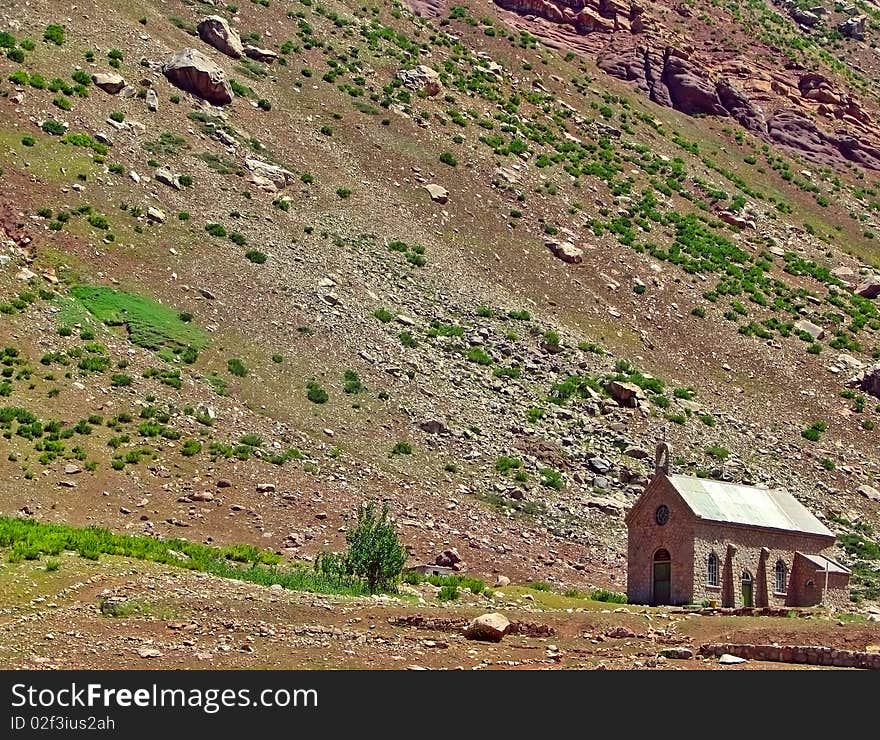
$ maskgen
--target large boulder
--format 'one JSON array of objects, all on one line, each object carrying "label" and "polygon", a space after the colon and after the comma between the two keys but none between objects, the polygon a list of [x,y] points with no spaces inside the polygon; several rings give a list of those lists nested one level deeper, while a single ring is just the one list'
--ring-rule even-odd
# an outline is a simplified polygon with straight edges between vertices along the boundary
[{"label": "large boulder", "polygon": [[433,69],[425,65],[418,65],[416,68],[408,70],[401,70],[397,75],[402,81],[406,87],[418,91],[423,91],[425,95],[431,97],[440,93],[442,86],[440,79],[440,75]]},{"label": "large boulder", "polygon": [[126,83],[123,77],[119,74],[110,72],[111,73],[94,73],[92,76],[92,81],[94,85],[109,94],[118,94],[125,87]]},{"label": "large boulder", "polygon": [[567,241],[559,242],[552,240],[546,240],[545,245],[558,259],[571,264],[577,264],[583,262],[583,254],[582,250],[576,247],[571,243]]},{"label": "large boulder", "polygon": [[282,189],[289,185],[293,184],[297,178],[294,173],[277,165],[272,164],[251,158],[245,158],[245,165],[255,178],[263,178],[273,183],[277,189]]},{"label": "large boulder", "polygon": [[607,391],[619,406],[634,408],[638,406],[640,401],[644,398],[644,394],[641,388],[636,384],[619,381],[611,381],[607,387]]},{"label": "large boulder", "polygon": [[437,184],[431,183],[422,186],[428,193],[433,201],[442,204],[447,203],[449,195],[449,193],[447,189]]},{"label": "large boulder", "polygon": [[880,276],[874,275],[856,288],[855,293],[863,298],[874,299],[880,297]]},{"label": "large boulder", "polygon": [[163,73],[171,84],[214,105],[226,105],[232,102],[234,96],[224,71],[214,62],[196,49],[186,48],[174,54],[163,66]]},{"label": "large boulder", "polygon": [[865,35],[866,27],[866,18],[863,14],[849,18],[838,24],[837,29],[843,36],[857,40],[863,40]]},{"label": "large boulder", "polygon": [[880,398],[880,364],[864,370],[849,381],[849,386],[856,388],[875,397]]},{"label": "large boulder", "polygon": [[480,616],[472,620],[466,628],[464,634],[467,639],[494,642],[500,642],[504,636],[509,632],[511,626],[509,620],[500,613],[489,613]]},{"label": "large boulder", "polygon": [[271,64],[278,58],[278,54],[271,50],[258,47],[249,44],[244,46],[244,54],[249,58],[262,63]]},{"label": "large boulder", "polygon": [[798,320],[794,325],[794,329],[798,332],[804,332],[810,335],[811,338],[816,341],[824,337],[825,332],[822,327],[806,319]]},{"label": "large boulder", "polygon": [[213,15],[205,18],[198,24],[197,29],[200,38],[206,43],[232,58],[239,59],[244,55],[244,48],[238,33],[231,28],[226,20],[219,16]]}]

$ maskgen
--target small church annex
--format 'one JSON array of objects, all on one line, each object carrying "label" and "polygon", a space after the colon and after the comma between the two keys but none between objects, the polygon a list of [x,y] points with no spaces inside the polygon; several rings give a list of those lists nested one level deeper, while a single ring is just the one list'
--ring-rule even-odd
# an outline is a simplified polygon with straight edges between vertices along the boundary
[{"label": "small church annex", "polygon": [[843,609],[849,602],[849,570],[822,553],[835,543],[834,534],[787,491],[765,489],[688,476],[669,474],[669,446],[661,443],[657,448],[654,477],[625,517],[628,530],[628,600],[632,603],[676,605],[707,602],[724,607],[805,606],[822,604]]}]

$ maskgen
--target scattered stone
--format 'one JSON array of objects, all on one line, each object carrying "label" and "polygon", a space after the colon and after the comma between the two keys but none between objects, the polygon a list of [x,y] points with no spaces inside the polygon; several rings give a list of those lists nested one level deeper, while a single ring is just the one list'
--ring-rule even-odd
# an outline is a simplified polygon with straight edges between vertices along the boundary
[{"label": "scattered stone", "polygon": [[669,659],[686,660],[694,658],[694,651],[685,647],[671,647],[662,649],[658,654],[660,656]]},{"label": "scattered stone", "polygon": [[880,502],[880,490],[866,484],[861,484],[856,490],[859,494],[872,501]]},{"label": "scattered stone", "polygon": [[466,628],[464,634],[467,639],[494,642],[500,642],[504,636],[510,629],[510,622],[505,616],[499,613],[489,613],[480,616],[472,620]]},{"label": "scattered stone", "polygon": [[150,88],[146,93],[145,100],[147,107],[149,111],[154,112],[158,111],[159,103],[158,95],[156,93],[154,89]]},{"label": "scattered stone", "polygon": [[147,210],[147,218],[151,221],[158,223],[165,223],[166,219],[166,214],[162,210],[155,207],[150,206]]},{"label": "scattered stone", "polygon": [[271,493],[276,491],[276,487],[274,483],[261,483],[256,485],[256,491],[262,493]]},{"label": "scattered stone", "polygon": [[66,463],[64,470],[64,475],[72,475],[77,474],[82,472],[82,469],[77,465],[73,463]]},{"label": "scattered stone", "polygon": [[294,173],[277,165],[272,164],[251,158],[245,158],[245,166],[250,170],[254,177],[263,178],[269,181],[278,189],[282,189],[292,184],[298,179]]},{"label": "scattered stone", "polygon": [[59,481],[59,486],[67,488],[75,488],[77,484],[73,481],[63,479]]},{"label": "scattered stone", "polygon": [[144,659],[154,659],[163,657],[163,653],[157,649],[149,647],[143,647],[137,650],[139,656]]},{"label": "scattered stone", "polygon": [[208,492],[198,492],[191,494],[189,498],[193,501],[200,502],[208,502],[213,501],[215,497],[212,493]]},{"label": "scattered stone", "polygon": [[497,588],[509,586],[511,582],[509,578],[502,575],[498,575],[493,586]]},{"label": "scattered stone", "polygon": [[718,662],[723,665],[729,665],[738,664],[746,662],[746,659],[726,653],[723,653],[719,658]]}]

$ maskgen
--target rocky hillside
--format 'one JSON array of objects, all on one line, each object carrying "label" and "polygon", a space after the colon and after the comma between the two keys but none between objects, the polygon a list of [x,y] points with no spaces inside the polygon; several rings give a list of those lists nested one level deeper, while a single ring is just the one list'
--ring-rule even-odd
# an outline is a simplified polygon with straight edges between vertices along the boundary
[{"label": "rocky hillside", "polygon": [[841,557],[857,567],[855,598],[877,600],[880,386],[880,252],[878,248],[878,6],[869,1],[817,10],[762,3],[583,3],[543,2],[364,4],[317,0],[217,2],[82,2],[69,9],[39,0],[0,5],[0,168],[0,342],[3,368],[0,383],[0,512],[222,544],[251,543],[299,561],[340,546],[354,508],[366,497],[389,501],[414,563],[455,547],[470,572],[565,586],[625,590],[625,511],[643,488],[660,438],[672,443],[676,470],[709,477],[788,487],[841,536]]}]

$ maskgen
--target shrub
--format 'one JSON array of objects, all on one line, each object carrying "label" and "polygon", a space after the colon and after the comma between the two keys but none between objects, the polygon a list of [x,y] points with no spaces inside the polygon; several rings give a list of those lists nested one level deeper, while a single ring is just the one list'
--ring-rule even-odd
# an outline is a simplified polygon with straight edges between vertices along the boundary
[{"label": "shrub", "polygon": [[445,151],[440,154],[439,158],[440,162],[448,165],[453,167],[457,165],[457,160],[451,152]]},{"label": "shrub", "polygon": [[379,308],[374,311],[374,317],[384,323],[387,323],[391,321],[395,318],[395,314],[388,310],[384,308]]},{"label": "shrub", "polygon": [[243,378],[248,374],[249,370],[239,358],[232,358],[228,360],[227,365],[228,371],[235,376]]},{"label": "shrub", "polygon": [[405,441],[398,441],[393,447],[390,454],[392,455],[399,455],[403,454],[407,455],[411,455],[413,451],[411,444]]},{"label": "shrub", "polygon": [[29,136],[23,136],[21,140],[21,144],[26,147],[32,147],[35,145],[35,141],[33,137]]},{"label": "shrub", "polygon": [[329,396],[325,389],[324,390],[316,380],[312,380],[306,385],[307,393],[307,399],[313,403],[320,404],[326,403],[329,399]]},{"label": "shrub", "polygon": [[246,252],[245,257],[251,262],[255,264],[264,264],[267,260],[267,255],[261,251],[255,250],[250,250]]},{"label": "shrub", "polygon": [[271,356],[271,358],[273,362],[278,364],[282,363],[284,359],[283,355],[279,354],[276,353]]},{"label": "shrub", "polygon": [[806,439],[813,442],[817,442],[828,428],[828,424],[822,420],[814,422],[808,427],[802,431],[801,436]]},{"label": "shrub", "polygon": [[457,600],[460,594],[459,589],[457,584],[445,584],[440,587],[438,595],[438,600],[443,601],[450,601]]},{"label": "shrub", "polygon": [[541,467],[539,471],[541,485],[557,490],[561,490],[564,486],[564,481],[561,473],[549,467]]},{"label": "shrub", "polygon": [[728,450],[724,447],[719,445],[714,445],[706,449],[706,453],[711,456],[717,459],[722,460],[726,459],[730,454]]},{"label": "shrub", "polygon": [[345,199],[349,198],[352,192],[350,189],[344,187],[340,187],[336,189],[336,193],[341,199]]},{"label": "shrub", "polygon": [[216,237],[224,237],[228,235],[225,228],[222,224],[216,223],[209,223],[205,225],[206,232],[210,235]]},{"label": "shrub", "polygon": [[625,594],[620,593],[604,589],[595,589],[589,594],[589,598],[594,601],[611,603],[627,604],[627,598]]},{"label": "shrub", "polygon": [[343,376],[344,384],[343,389],[346,394],[356,394],[365,389],[358,375],[355,371],[349,369],[344,372]]},{"label": "shrub", "polygon": [[480,347],[474,347],[469,350],[467,354],[467,359],[470,361],[480,365],[488,365],[492,364],[492,358],[487,352]]},{"label": "shrub", "polygon": [[56,24],[50,24],[45,27],[43,35],[43,39],[48,42],[50,42],[60,46],[65,42],[65,30],[64,26]]},{"label": "shrub", "polygon": [[264,98],[258,99],[258,107],[265,111],[269,111],[272,106],[270,101]]},{"label": "shrub", "polygon": [[366,581],[368,589],[372,593],[379,591],[394,590],[407,558],[407,552],[400,542],[394,523],[389,519],[390,509],[386,502],[380,512],[372,501],[361,505],[355,526],[346,533],[347,551],[344,557],[345,568],[348,573]]},{"label": "shrub", "polygon": [[41,126],[42,130],[49,134],[59,136],[65,133],[66,129],[64,124],[53,119],[47,119]]},{"label": "shrub", "polygon": [[197,440],[190,439],[185,441],[181,449],[181,454],[187,457],[191,457],[199,453],[202,449],[202,443]]}]

